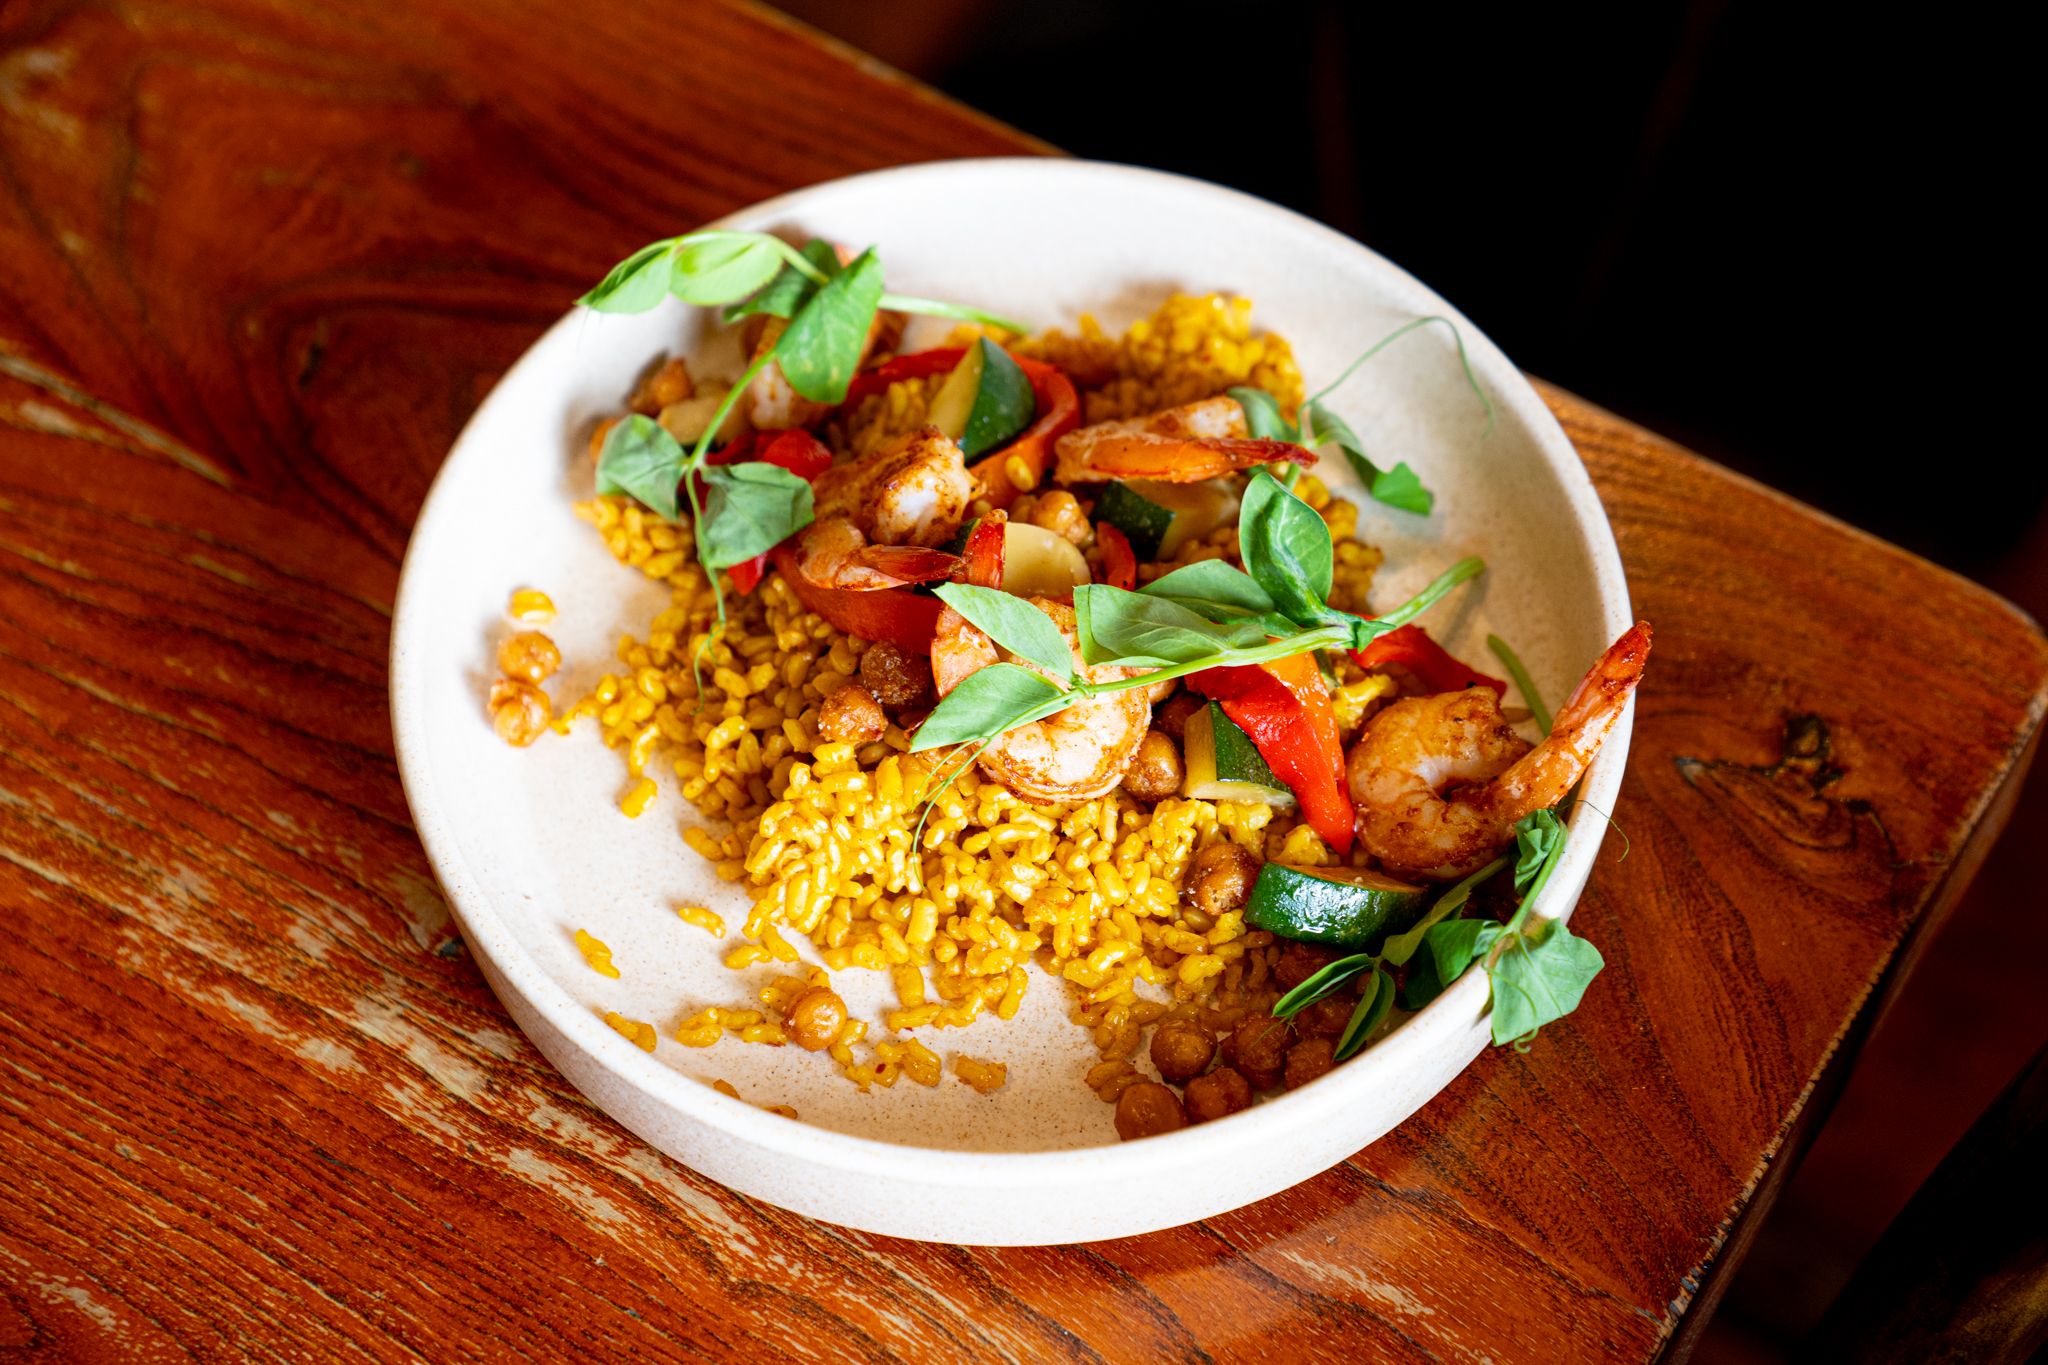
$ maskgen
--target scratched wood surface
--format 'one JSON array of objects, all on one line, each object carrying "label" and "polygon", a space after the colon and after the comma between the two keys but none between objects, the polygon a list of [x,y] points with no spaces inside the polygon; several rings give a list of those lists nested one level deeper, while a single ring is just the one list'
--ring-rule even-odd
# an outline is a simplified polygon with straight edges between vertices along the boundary
[{"label": "scratched wood surface", "polygon": [[1325,1175],[1260,1205],[1179,1230],[1086,1248],[982,1250],[903,1243],[814,1224],[732,1195],[645,1147],[572,1092],[514,1030],[465,954],[410,827],[389,745],[383,672],[391,601],[409,523],[457,427],[500,372],[603,266],[641,242],[787,188],[878,165],[1034,145],[756,11],[698,4],[196,0],[0,5],[0,959],[0,1353],[47,1359],[543,1357],[1141,1359],[1647,1359],[1662,1350],[1750,1208],[1808,1094],[1981,848],[2041,714],[2048,653],[2032,625],[1985,593],[1692,457],[1559,391],[1546,392],[1597,479],[1657,646],[1618,819],[1634,851],[1598,869],[1576,923],[1610,962],[1584,1009],[1522,1056],[1491,1052],[1398,1132]]}]

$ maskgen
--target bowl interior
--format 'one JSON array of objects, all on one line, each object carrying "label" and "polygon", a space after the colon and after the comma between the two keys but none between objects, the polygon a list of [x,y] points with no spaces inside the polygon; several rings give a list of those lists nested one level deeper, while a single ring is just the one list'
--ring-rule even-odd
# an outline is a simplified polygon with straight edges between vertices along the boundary
[{"label": "bowl interior", "polygon": [[[550,691],[563,704],[611,668],[619,635],[642,634],[666,592],[615,561],[570,505],[593,491],[584,441],[593,422],[618,410],[643,367],[665,351],[696,355],[706,316],[673,303],[645,316],[572,315],[551,331],[490,396],[456,446],[424,512],[407,561],[394,649],[394,712],[413,809],[474,948],[526,981],[545,981],[543,1008],[624,1075],[648,1062],[597,1020],[608,1009],[655,1025],[663,1036],[652,1063],[698,1081],[727,1080],[750,1102],[793,1104],[806,1125],[891,1143],[966,1152],[1046,1152],[1116,1144],[1107,1109],[1080,1082],[1097,1057],[1054,982],[1037,973],[1020,1017],[922,1035],[935,1050],[1007,1062],[1009,1084],[987,1097],[953,1081],[860,1093],[822,1056],[728,1040],[701,1051],[674,1042],[674,1025],[706,1004],[744,1005],[773,966],[732,973],[720,961],[732,946],[677,918],[676,905],[708,905],[736,927],[750,901],[682,843],[680,828],[698,819],[667,779],[661,796],[636,820],[619,812],[626,767],[589,727],[515,751],[494,737],[483,708],[513,589],[542,588],[560,609],[549,627],[566,660]],[[1258,201],[1175,178],[1083,163],[997,161],[916,167],[843,181],[772,202],[730,221],[880,246],[892,290],[971,302],[1036,324],[1071,327],[1084,311],[1117,330],[1174,291],[1229,292],[1255,299],[1254,324],[1290,337],[1312,390],[1331,379],[1363,348],[1403,322],[1432,313],[1454,318],[1496,412],[1492,426],[1464,379],[1450,328],[1424,327],[1367,363],[1330,401],[1383,464],[1406,459],[1437,494],[1437,511],[1423,519],[1372,504],[1333,459],[1317,472],[1361,506],[1361,536],[1386,551],[1375,603],[1393,605],[1466,552],[1484,555],[1490,572],[1430,613],[1430,631],[1461,657],[1484,662],[1489,630],[1512,642],[1553,704],[1630,618],[1611,536],[1571,449],[1513,366],[1427,289],[1354,243]],[[891,994],[885,974],[845,971],[836,980],[855,1012],[877,1022]],[[609,943],[623,975],[615,981],[590,970],[571,941],[579,927]],[[1588,794],[1605,810],[1619,776],[1625,734],[1597,766]],[[1318,1085],[1367,1084],[1369,1055]]]}]

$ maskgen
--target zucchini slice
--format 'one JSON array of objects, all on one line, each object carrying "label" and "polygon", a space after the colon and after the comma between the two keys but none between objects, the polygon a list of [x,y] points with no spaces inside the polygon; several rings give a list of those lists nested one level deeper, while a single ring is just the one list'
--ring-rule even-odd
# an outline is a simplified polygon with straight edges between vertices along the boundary
[{"label": "zucchini slice", "polygon": [[1238,495],[1228,480],[1183,483],[1137,480],[1107,483],[1097,500],[1095,516],[1123,530],[1141,563],[1169,558],[1184,544],[1230,523],[1238,511]]},{"label": "zucchini slice", "polygon": [[1246,905],[1246,923],[1285,938],[1329,944],[1371,952],[1391,933],[1404,929],[1420,917],[1429,894],[1428,889],[1401,882],[1377,872],[1348,867],[1312,868],[1269,862],[1263,866]]},{"label": "zucchini slice", "polygon": [[1034,525],[1010,520],[1004,527],[1002,590],[1015,595],[1057,597],[1071,593],[1074,587],[1091,582],[1090,572],[1082,552],[1058,533]]},{"label": "zucchini slice", "polygon": [[1035,420],[1036,402],[1029,380],[1015,360],[985,337],[967,350],[932,400],[928,414],[930,422],[959,444],[969,463],[1011,441]]},{"label": "zucchini slice", "polygon": [[1184,734],[1185,772],[1183,794],[1191,798],[1267,804],[1281,809],[1296,804],[1294,793],[1271,770],[1247,733],[1228,718],[1218,702],[1212,701],[1187,719]]}]

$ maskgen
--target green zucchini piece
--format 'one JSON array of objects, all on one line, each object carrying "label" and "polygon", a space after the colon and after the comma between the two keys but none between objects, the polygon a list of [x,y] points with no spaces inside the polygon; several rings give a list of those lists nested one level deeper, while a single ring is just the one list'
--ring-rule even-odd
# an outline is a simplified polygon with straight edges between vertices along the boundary
[{"label": "green zucchini piece", "polygon": [[928,420],[960,445],[969,463],[1011,441],[1035,420],[1036,401],[1028,377],[1007,353],[983,336],[966,351],[931,402]]},{"label": "green zucchini piece", "polygon": [[1170,558],[1184,544],[1230,523],[1238,509],[1238,496],[1228,480],[1181,483],[1136,480],[1107,483],[1097,500],[1096,519],[1109,522],[1125,533],[1141,563]]},{"label": "green zucchini piece", "polygon": [[1246,924],[1289,939],[1329,944],[1364,951],[1375,951],[1390,933],[1405,929],[1419,918],[1429,897],[1428,889],[1395,880],[1380,873],[1351,867],[1311,868],[1268,862],[1262,868],[1246,905]]},{"label": "green zucchini piece", "polygon": [[1271,771],[1247,733],[1227,717],[1219,703],[1212,701],[1188,718],[1184,733],[1184,795],[1195,799],[1263,803],[1277,807],[1291,807],[1297,802],[1292,790]]}]

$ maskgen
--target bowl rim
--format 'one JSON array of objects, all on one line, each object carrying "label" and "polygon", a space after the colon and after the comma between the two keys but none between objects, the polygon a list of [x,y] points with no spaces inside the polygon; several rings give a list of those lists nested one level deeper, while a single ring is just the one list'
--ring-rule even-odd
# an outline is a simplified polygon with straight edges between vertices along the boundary
[{"label": "bowl rim", "polygon": [[[414,825],[470,949],[563,1038],[611,1076],[651,1102],[764,1151],[846,1172],[944,1186],[1036,1187],[1063,1178],[1074,1184],[1112,1183],[1222,1159],[1258,1140],[1257,1128],[1276,1136],[1328,1119],[1377,1073],[1398,1072],[1484,1022],[1484,977],[1470,972],[1422,1010],[1333,1075],[1216,1121],[1137,1141],[1038,1151],[972,1151],[893,1142],[789,1120],[730,1097],[642,1051],[574,1000],[521,943],[472,881],[427,761],[421,682],[408,670],[432,639],[414,642],[431,587],[414,568],[440,523],[454,519],[451,472],[496,396],[528,380],[562,332],[579,324],[581,310],[574,307],[533,342],[478,406],[450,448],[419,510],[401,567],[389,655],[390,707],[397,761]],[[801,213],[807,201],[851,184],[942,177],[980,170],[1074,182],[1149,181],[1169,192],[1221,198],[1285,231],[1318,237],[1428,297],[1460,328],[1475,371],[1492,380],[1493,398],[1527,427],[1563,489],[1590,557],[1610,637],[1632,624],[1626,580],[1610,522],[1576,450],[1525,376],[1484,332],[1415,277],[1353,238],[1258,196],[1175,173],[1110,162],[1044,157],[987,157],[912,163],[824,181],[747,206],[705,225],[714,229]],[[1537,910],[1567,920],[1607,830],[1605,817],[1582,818],[1585,808],[1611,809],[1625,767],[1634,714],[1633,697],[1587,772],[1557,868]]]}]

